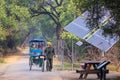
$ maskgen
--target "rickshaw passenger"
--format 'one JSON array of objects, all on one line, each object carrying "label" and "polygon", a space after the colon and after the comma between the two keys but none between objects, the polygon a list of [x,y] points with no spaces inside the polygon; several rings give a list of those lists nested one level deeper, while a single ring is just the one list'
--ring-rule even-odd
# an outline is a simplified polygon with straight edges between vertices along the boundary
[{"label": "rickshaw passenger", "polygon": [[31,44],[30,49],[36,49],[36,44]]},{"label": "rickshaw passenger", "polygon": [[43,51],[40,47],[39,49],[38,47],[37,52],[41,54],[39,55],[42,55]]},{"label": "rickshaw passenger", "polygon": [[42,49],[43,51],[43,47],[44,48],[42,44],[37,46],[39,47],[38,48]]},{"label": "rickshaw passenger", "polygon": [[38,47],[36,46],[38,45],[32,44],[32,46],[30,50],[30,53],[35,53],[33,54],[40,53],[41,56],[43,51],[41,50],[43,49],[41,49]]}]

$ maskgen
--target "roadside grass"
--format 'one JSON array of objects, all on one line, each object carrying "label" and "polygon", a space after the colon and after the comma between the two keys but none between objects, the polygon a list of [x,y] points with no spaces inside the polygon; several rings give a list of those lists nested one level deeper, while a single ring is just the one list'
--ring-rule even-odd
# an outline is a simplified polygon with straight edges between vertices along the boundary
[{"label": "roadside grass", "polygon": [[108,65],[107,68],[111,71],[113,71],[120,72],[120,66],[118,66],[111,64],[112,65]]},{"label": "roadside grass", "polygon": [[[64,65],[62,66],[62,64],[57,64],[57,65],[54,65],[55,68],[58,70],[61,70],[64,69],[64,70],[72,70],[72,64],[67,62],[64,62]],[[112,64],[111,64],[106,67],[109,69],[109,71],[116,71],[116,72],[120,72],[120,67]],[[73,64],[73,70],[76,70],[76,69],[81,69],[80,64],[79,63],[75,63]],[[64,67],[63,67],[64,66]]]},{"label": "roadside grass", "polygon": [[[58,70],[63,70],[61,69],[68,70],[72,70],[72,63],[64,62],[63,66],[62,64],[59,64],[53,66]],[[73,63],[73,70],[75,70],[81,67],[79,65],[75,63],[74,65]]]},{"label": "roadside grass", "polygon": [[4,58],[0,57],[0,63],[5,63]]},{"label": "roadside grass", "polygon": [[22,49],[21,50],[21,51],[17,49],[18,50],[12,50],[14,51],[8,50],[6,51],[10,54],[6,54],[4,57],[2,52],[0,52],[0,64],[4,64],[9,63],[16,61],[19,57],[19,54],[23,54],[21,53]]},{"label": "roadside grass", "polygon": [[2,57],[4,56],[0,56],[0,64],[4,64],[13,62],[17,60],[17,58],[18,60],[20,56],[19,55],[17,55],[21,53],[17,53],[15,54],[9,55]]}]

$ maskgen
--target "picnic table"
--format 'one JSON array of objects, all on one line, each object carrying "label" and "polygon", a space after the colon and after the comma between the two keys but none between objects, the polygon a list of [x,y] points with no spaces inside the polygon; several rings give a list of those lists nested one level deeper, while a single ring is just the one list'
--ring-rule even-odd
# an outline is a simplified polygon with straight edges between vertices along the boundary
[{"label": "picnic table", "polygon": [[94,68],[95,70],[96,68],[101,62],[99,61],[85,61],[83,62],[84,64],[84,69],[88,68],[89,69],[90,69],[92,65]]},{"label": "picnic table", "polygon": [[[106,66],[111,62],[107,61],[99,62],[101,61],[83,61],[85,62],[81,62],[84,63],[84,67],[82,64],[82,68],[84,69],[80,70],[76,70],[77,73],[80,73],[80,77],[78,78],[83,78],[83,74],[85,79],[86,79],[88,74],[95,74],[99,77],[97,78],[100,78],[100,80],[103,80],[101,79],[106,80],[106,73],[107,73],[110,71],[106,69]],[[92,65],[93,67],[91,70]]]},{"label": "picnic table", "polygon": [[[81,67],[86,70],[90,70],[92,66],[94,70],[95,68],[96,70],[97,66],[102,62],[98,61],[86,61],[82,62],[82,63]],[[83,73],[82,75],[81,73],[79,78],[82,78],[83,77]],[[87,77],[87,74],[85,74],[85,77]],[[99,77],[99,74],[96,75]]]}]

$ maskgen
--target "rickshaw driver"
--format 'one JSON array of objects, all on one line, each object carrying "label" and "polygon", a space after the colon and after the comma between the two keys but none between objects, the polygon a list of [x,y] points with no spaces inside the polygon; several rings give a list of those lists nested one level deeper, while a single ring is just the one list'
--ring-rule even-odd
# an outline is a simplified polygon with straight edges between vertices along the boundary
[{"label": "rickshaw driver", "polygon": [[51,42],[47,42],[47,46],[44,51],[46,55],[46,57],[50,64],[50,70],[48,71],[51,71],[53,67],[53,56],[55,55],[54,48],[52,46]]}]

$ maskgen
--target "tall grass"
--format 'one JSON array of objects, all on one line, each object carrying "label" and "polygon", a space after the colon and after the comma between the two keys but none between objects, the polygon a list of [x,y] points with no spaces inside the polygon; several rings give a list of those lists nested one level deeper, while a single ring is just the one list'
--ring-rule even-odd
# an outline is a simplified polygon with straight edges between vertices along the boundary
[{"label": "tall grass", "polygon": [[4,63],[4,58],[0,57],[0,63]]}]

